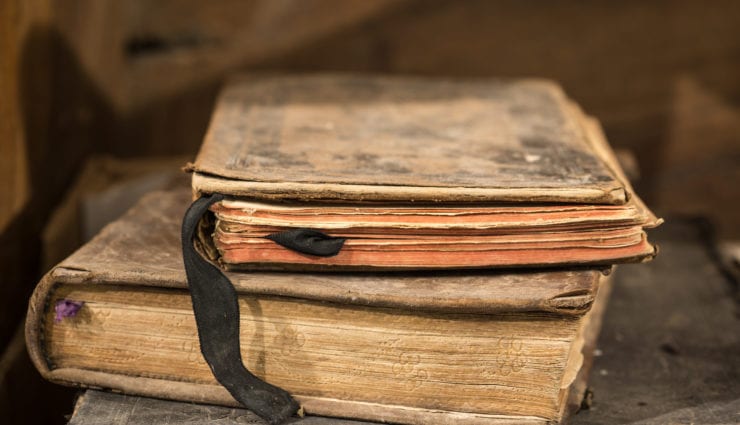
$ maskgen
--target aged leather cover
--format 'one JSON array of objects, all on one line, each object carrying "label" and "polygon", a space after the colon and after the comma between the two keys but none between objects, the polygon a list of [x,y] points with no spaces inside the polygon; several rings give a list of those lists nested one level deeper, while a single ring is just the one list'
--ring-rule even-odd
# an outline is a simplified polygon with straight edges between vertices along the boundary
[{"label": "aged leather cover", "polygon": [[[187,288],[181,262],[179,240],[180,219],[190,200],[190,192],[183,190],[171,192],[158,192],[146,197],[126,215],[106,228],[90,242],[56,267],[43,278],[30,301],[27,321],[26,336],[30,354],[36,366],[46,378],[61,383],[94,387],[112,388],[122,391],[159,397],[232,405],[233,401],[221,386],[137,376],[125,376],[106,372],[104,364],[98,370],[56,369],[45,356],[43,318],[48,311],[51,296],[55,290],[68,285],[112,285],[134,287]],[[575,269],[567,271],[508,272],[482,271],[463,273],[342,274],[241,273],[227,273],[239,293],[273,296],[363,306],[390,307],[409,314],[444,313],[505,313],[552,314],[578,318],[588,311],[595,298],[601,274],[599,270]],[[430,411],[414,411],[394,406],[372,406],[320,399],[302,399],[301,403],[319,413],[342,416],[352,409],[364,412],[366,418],[395,418],[413,423],[423,423]],[[493,419],[473,414],[465,423],[492,423]]]},{"label": "aged leather cover", "polygon": [[493,202],[554,202],[624,204],[630,194],[601,149],[587,136],[580,114],[555,83],[542,80],[456,80],[346,75],[312,75],[308,76],[248,76],[234,79],[220,96],[203,146],[192,168],[194,193],[221,193],[234,196],[273,199],[368,201]]}]

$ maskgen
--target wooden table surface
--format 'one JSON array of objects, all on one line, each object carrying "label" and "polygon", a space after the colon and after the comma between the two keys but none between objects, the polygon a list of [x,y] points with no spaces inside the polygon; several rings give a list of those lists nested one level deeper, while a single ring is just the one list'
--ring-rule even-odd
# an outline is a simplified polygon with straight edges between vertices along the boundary
[{"label": "wooden table surface", "polygon": [[[621,266],[616,272],[614,289],[604,322],[589,383],[592,394],[591,406],[571,418],[572,424],[740,424],[740,317],[736,283],[724,275],[712,255],[705,232],[694,221],[670,220],[650,235],[660,246],[660,255],[652,263]],[[69,425],[106,425],[141,424],[164,425],[207,423],[220,425],[265,423],[248,411],[114,394],[90,390],[81,395]],[[302,425],[358,425],[362,422],[313,417],[293,421]]]}]

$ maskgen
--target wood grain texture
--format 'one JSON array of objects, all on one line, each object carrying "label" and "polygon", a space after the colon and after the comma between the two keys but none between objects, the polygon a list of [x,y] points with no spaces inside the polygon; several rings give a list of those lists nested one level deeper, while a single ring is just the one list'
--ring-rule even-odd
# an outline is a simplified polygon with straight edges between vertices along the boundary
[{"label": "wood grain texture", "polygon": [[[566,97],[555,83],[536,80],[458,80],[340,75],[314,75],[302,77],[246,77],[232,80],[219,100],[203,146],[193,167],[199,174],[230,179],[250,185],[291,185],[329,197],[336,187],[353,200],[389,200],[384,191],[405,190],[406,201],[476,200],[476,191],[483,195],[483,201],[528,201],[624,203],[624,188],[613,172],[594,151],[577,116],[571,113]],[[374,187],[374,191],[352,193],[367,187]],[[196,186],[197,190],[208,192],[214,188]],[[312,193],[299,194],[303,198],[312,198]],[[558,190],[573,193],[569,197]]]},{"label": "wood grain texture", "polygon": [[[199,425],[206,422],[210,425],[265,425],[264,421],[248,410],[209,405],[188,403],[115,394],[100,391],[88,390],[76,402],[74,411],[68,425],[120,425],[125,423],[132,424],[165,425]],[[290,422],[305,425],[371,425],[370,423],[358,421],[313,417]]]}]

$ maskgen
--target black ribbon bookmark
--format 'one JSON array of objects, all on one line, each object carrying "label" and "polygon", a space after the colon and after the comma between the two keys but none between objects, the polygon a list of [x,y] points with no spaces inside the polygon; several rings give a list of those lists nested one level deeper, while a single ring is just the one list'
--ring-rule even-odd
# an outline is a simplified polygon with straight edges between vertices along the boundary
[{"label": "black ribbon bookmark", "polygon": [[184,263],[194,311],[202,353],[218,382],[222,384],[236,400],[272,425],[280,424],[295,413],[300,407],[288,392],[261,380],[247,370],[241,356],[239,334],[239,310],[236,290],[220,269],[203,258],[194,248],[193,239],[196,229],[201,218],[212,204],[223,200],[223,195],[202,196],[191,204],[183,220],[181,237]]},{"label": "black ribbon bookmark", "polygon": [[272,234],[265,237],[284,247],[301,253],[324,257],[329,257],[337,255],[343,246],[346,238],[333,237],[316,230],[303,228],[299,228]]}]

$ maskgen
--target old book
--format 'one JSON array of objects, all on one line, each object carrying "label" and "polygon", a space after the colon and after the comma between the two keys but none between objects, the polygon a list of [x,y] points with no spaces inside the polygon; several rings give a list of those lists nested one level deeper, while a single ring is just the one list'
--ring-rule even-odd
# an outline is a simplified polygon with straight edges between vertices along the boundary
[{"label": "old book", "polygon": [[[585,268],[572,270],[435,272],[373,273],[326,273],[226,272],[239,294],[242,353],[248,368],[259,377],[291,392],[308,414],[414,424],[458,424],[549,423],[562,421],[579,400],[608,290],[603,271]],[[179,249],[180,219],[190,200],[189,191],[153,193],[50,272],[41,280],[30,302],[27,321],[27,344],[35,365],[47,379],[64,384],[100,388],[164,398],[229,405],[238,404],[215,379],[200,354],[197,332]]]},{"label": "old book", "polygon": [[[655,252],[644,231],[660,222],[633,193],[596,121],[588,117],[552,82],[533,80],[445,80],[416,78],[317,75],[298,77],[250,77],[237,79],[228,85],[218,103],[204,144],[192,168],[194,195],[222,194],[228,197],[211,208],[214,216],[201,235],[211,257],[230,269],[257,268],[315,268],[319,269],[370,268],[408,269],[537,266],[560,264],[608,264],[652,258]],[[312,229],[346,241],[337,255],[321,257],[290,249],[270,235],[302,228]]]}]

